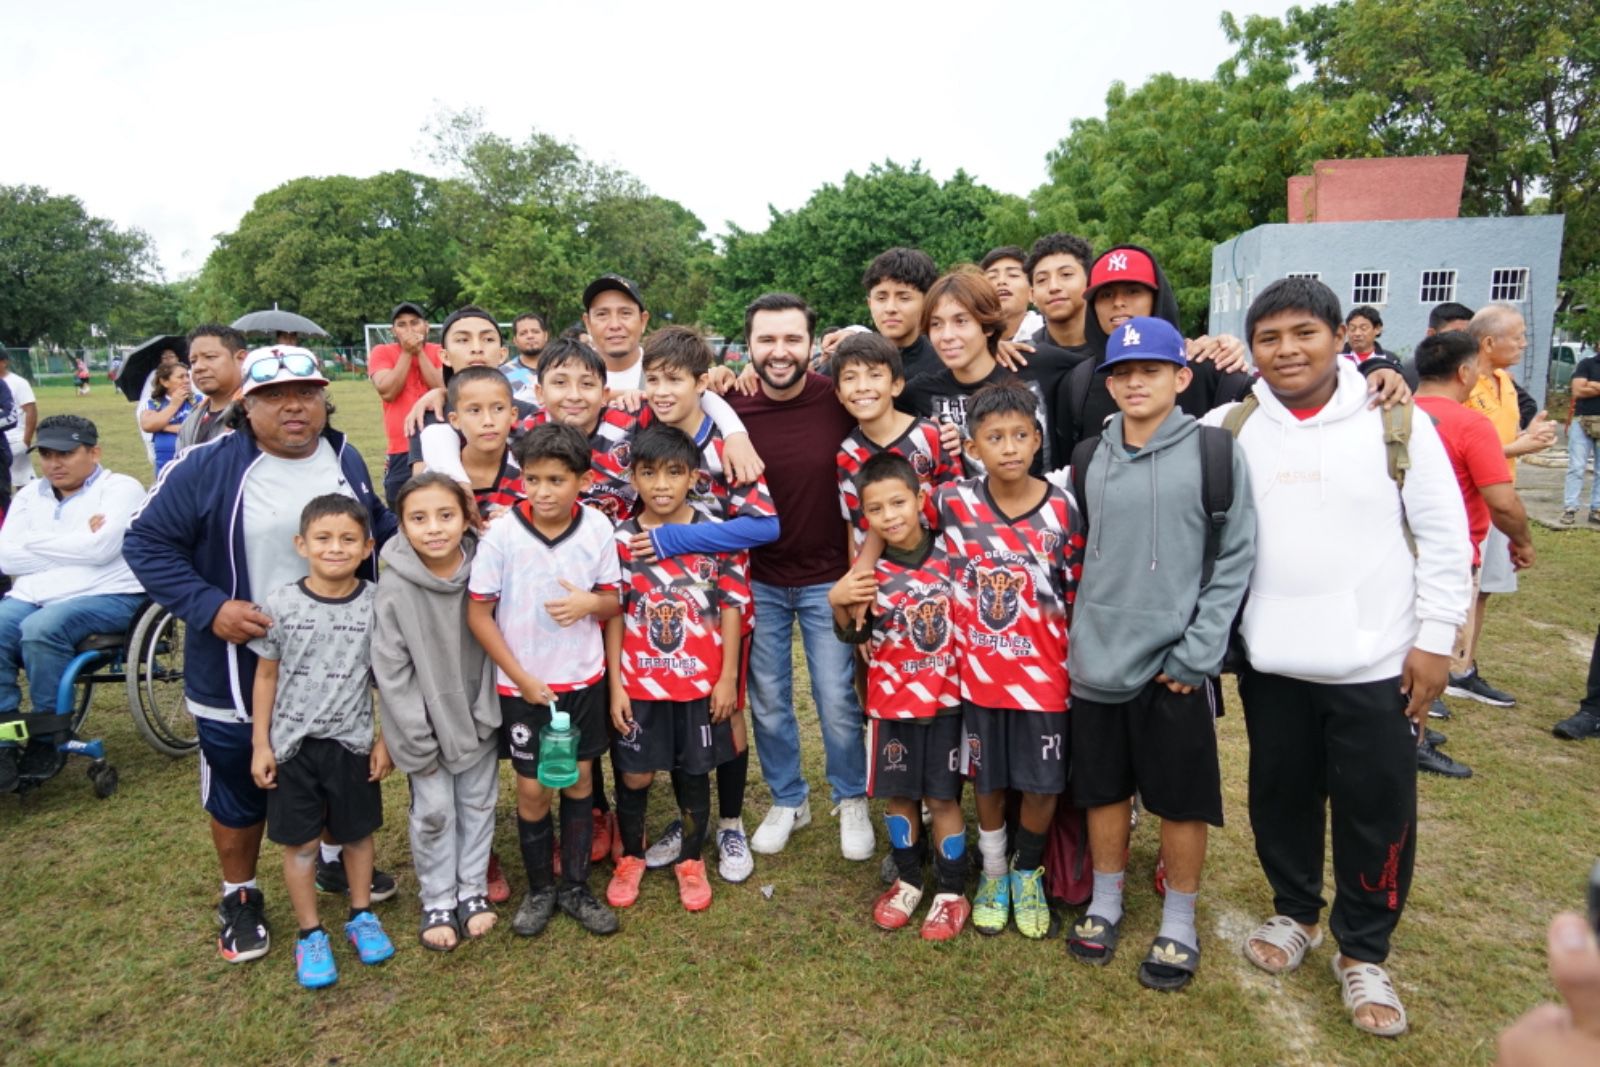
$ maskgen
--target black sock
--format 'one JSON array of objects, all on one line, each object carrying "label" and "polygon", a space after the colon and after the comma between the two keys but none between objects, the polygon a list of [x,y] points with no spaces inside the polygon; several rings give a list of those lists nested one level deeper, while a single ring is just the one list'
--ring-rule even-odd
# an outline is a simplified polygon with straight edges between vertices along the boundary
[{"label": "black sock", "polygon": [[748,749],[716,768],[716,781],[719,819],[737,819],[741,817],[749,771],[749,750]]},{"label": "black sock", "polygon": [[349,916],[348,921],[354,922],[360,915],[370,913],[370,907],[351,907],[349,911]]},{"label": "black sock", "polygon": [[683,820],[683,834],[678,862],[698,859],[702,856],[706,839],[710,805],[710,779],[708,774],[675,773],[673,777],[675,794]]},{"label": "black sock", "polygon": [[616,810],[624,855],[642,858],[644,854],[644,834],[649,792],[649,785],[639,789],[631,789],[619,778],[616,787],[617,795]]},{"label": "black sock", "polygon": [[519,842],[530,890],[536,891],[548,888],[553,884],[553,831],[551,818],[548,814],[537,822],[526,820],[519,815],[517,822]]},{"label": "black sock", "polygon": [[924,884],[925,839],[920,838],[908,847],[893,847],[891,852],[900,881],[920,890]]},{"label": "black sock", "polygon": [[969,861],[966,852],[952,861],[935,851],[934,863],[938,889],[939,893],[948,893],[961,894],[965,892],[968,875]]},{"label": "black sock", "polygon": [[591,864],[591,849],[593,837],[593,807],[590,797],[573,798],[563,796],[560,807],[561,837],[563,877],[567,882],[576,884],[587,883]]},{"label": "black sock", "polygon": [[603,770],[603,758],[596,758],[592,763],[592,782],[593,786],[592,799],[593,810],[602,814],[609,813],[610,805],[605,792],[605,780]]},{"label": "black sock", "polygon": [[1017,846],[1015,868],[1019,871],[1031,871],[1041,866],[1045,845],[1045,834],[1030,831],[1019,825],[1016,836]]},{"label": "black sock", "polygon": [[299,939],[304,939],[315,933],[320,932],[326,933],[325,929],[321,923],[311,928],[303,928],[299,930]]}]

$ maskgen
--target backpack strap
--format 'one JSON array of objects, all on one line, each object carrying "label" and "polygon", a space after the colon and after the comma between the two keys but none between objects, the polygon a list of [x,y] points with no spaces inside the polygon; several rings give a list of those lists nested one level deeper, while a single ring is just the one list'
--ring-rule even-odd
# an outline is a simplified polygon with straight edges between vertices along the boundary
[{"label": "backpack strap", "polygon": [[1409,450],[1414,404],[1411,398],[1382,411],[1387,472],[1401,494],[1402,530],[1405,541],[1413,557],[1417,556],[1416,542],[1405,511],[1403,491],[1407,473],[1411,466]]},{"label": "backpack strap", "polygon": [[1079,513],[1083,534],[1087,536],[1089,521],[1089,513],[1087,507],[1087,470],[1101,439],[1098,434],[1080,441],[1073,449],[1070,461],[1070,468],[1073,492]]},{"label": "backpack strap", "polygon": [[1233,437],[1237,438],[1242,429],[1244,423],[1259,407],[1259,399],[1250,391],[1225,417],[1221,427]]},{"label": "backpack strap", "polygon": [[1201,426],[1199,440],[1201,464],[1201,499],[1208,520],[1201,575],[1201,588],[1211,581],[1215,561],[1220,551],[1220,538],[1227,521],[1227,513],[1233,499],[1234,489],[1232,466],[1234,432],[1222,427]]}]

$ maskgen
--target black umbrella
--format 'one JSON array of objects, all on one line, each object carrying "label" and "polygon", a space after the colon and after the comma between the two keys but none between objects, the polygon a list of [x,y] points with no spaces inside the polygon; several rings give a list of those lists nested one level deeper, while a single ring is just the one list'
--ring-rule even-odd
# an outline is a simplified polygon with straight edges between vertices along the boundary
[{"label": "black umbrella", "polygon": [[328,336],[326,331],[310,319],[292,312],[280,310],[275,303],[272,309],[248,313],[233,322],[232,327],[243,332],[273,334],[284,332],[315,336]]},{"label": "black umbrella", "polygon": [[130,401],[138,402],[145,380],[158,366],[162,352],[169,349],[175,351],[180,360],[187,361],[187,339],[181,335],[158,335],[143,342],[124,357],[123,365],[115,385]]}]

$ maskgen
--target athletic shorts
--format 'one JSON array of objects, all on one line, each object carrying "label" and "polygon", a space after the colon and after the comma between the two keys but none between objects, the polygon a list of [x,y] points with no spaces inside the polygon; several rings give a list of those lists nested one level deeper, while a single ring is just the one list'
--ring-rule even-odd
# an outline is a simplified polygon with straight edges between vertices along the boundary
[{"label": "athletic shorts", "polygon": [[1056,795],[1065,791],[1067,776],[1068,713],[989,708],[962,701],[964,734],[963,773],[974,781],[976,793],[985,794],[1014,789],[1028,794]]},{"label": "athletic shorts", "polygon": [[1137,790],[1144,808],[1159,817],[1175,821],[1199,821],[1221,828],[1223,819],[1215,719],[1210,686],[1202,685],[1189,694],[1174,694],[1163,684],[1151,680],[1131,701],[1108,705],[1074,695],[1070,717],[1072,797],[1076,806],[1087,809],[1127,801]]},{"label": "athletic shorts", "polygon": [[712,769],[735,757],[730,719],[712,724],[708,698],[691,701],[630,700],[633,718],[630,731],[614,738],[612,748],[617,771],[626,775],[676,770],[692,775],[709,774]]},{"label": "athletic shorts", "polygon": [[[539,755],[540,731],[550,722],[550,706],[530,704],[519,697],[501,695],[500,700],[502,716],[501,735],[501,758],[509,758],[517,775],[523,778],[536,778]],[[569,714],[572,727],[579,735],[578,759],[582,761],[595,759],[604,754],[609,746],[608,727],[609,717],[607,684],[603,680],[593,685],[557,694],[557,707]]]},{"label": "athletic shorts", "polygon": [[267,791],[267,838],[277,844],[297,847],[319,838],[325,828],[337,845],[363,841],[383,825],[380,783],[370,781],[369,755],[354,753],[336,741],[323,738],[306,738],[291,759],[278,763],[277,788]]},{"label": "athletic shorts", "polygon": [[251,774],[251,761],[253,753],[253,724],[227,722],[195,717],[200,755],[200,796],[203,807],[220,825],[232,829],[246,829],[262,823],[267,817],[267,791],[256,786]]},{"label": "athletic shorts", "polygon": [[867,796],[872,797],[959,800],[963,783],[961,764],[964,741],[961,714],[949,714],[927,719],[869,719],[867,740],[870,757],[868,769]]},{"label": "athletic shorts", "polygon": [[1492,525],[1481,549],[1480,591],[1485,594],[1500,594],[1515,593],[1518,588],[1517,574],[1511,563],[1509,538]]}]

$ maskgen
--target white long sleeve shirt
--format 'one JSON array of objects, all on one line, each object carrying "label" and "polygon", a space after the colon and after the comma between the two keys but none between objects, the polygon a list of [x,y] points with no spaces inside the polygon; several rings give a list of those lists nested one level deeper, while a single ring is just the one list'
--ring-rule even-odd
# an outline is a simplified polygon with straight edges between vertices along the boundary
[{"label": "white long sleeve shirt", "polygon": [[[1414,412],[1408,449],[1411,463],[1402,492],[1388,474],[1381,412],[1367,408],[1366,384],[1352,362],[1340,360],[1336,393],[1317,414],[1301,421],[1275,398],[1264,381],[1253,386],[1261,407],[1244,425],[1237,440],[1247,459],[1257,518],[1256,557],[1240,631],[1255,670],[1321,683],[1359,683],[1397,677],[1411,648],[1448,656],[1469,604],[1471,555],[1464,505],[1446,452],[1426,412]],[[1404,540],[1402,520],[1408,521],[1418,549],[1414,559]],[[1203,422],[1220,426],[1231,405],[1209,412]]]},{"label": "white long sleeve shirt", "polygon": [[[11,596],[30,603],[45,605],[85,595],[142,593],[142,587],[122,557],[122,542],[133,512],[145,497],[144,487],[134,478],[98,466],[79,491],[60,500],[48,480],[40,478],[18,491],[0,529],[0,571],[13,578]],[[97,531],[90,528],[90,519],[101,514],[106,519]]]}]

